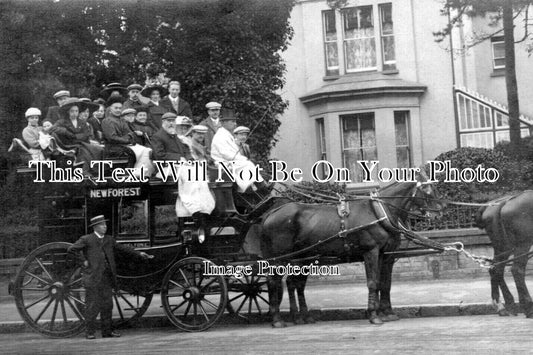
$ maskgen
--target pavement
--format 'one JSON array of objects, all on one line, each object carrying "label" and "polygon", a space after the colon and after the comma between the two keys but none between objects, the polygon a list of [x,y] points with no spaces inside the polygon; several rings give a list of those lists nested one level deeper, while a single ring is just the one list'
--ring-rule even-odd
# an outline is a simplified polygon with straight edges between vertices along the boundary
[{"label": "pavement", "polygon": [[[411,318],[445,316],[478,315],[496,314],[490,299],[490,283],[488,278],[471,278],[469,279],[447,279],[412,281],[399,281],[393,282],[391,293],[393,307],[401,318]],[[311,282],[306,289],[307,303],[315,320],[338,320],[365,319],[366,304],[368,295],[366,286],[364,282],[327,284],[321,282]],[[29,331],[17,311],[13,297],[6,294],[7,284],[5,279],[0,281],[1,292],[0,297],[0,333],[5,333]],[[165,315],[158,295],[154,295],[151,305],[140,321],[135,323],[133,327],[164,327],[171,326]],[[217,323],[224,324],[255,323],[268,322],[269,318],[265,315],[250,317],[246,320],[226,313]],[[286,319],[289,307],[288,297],[285,292],[281,308]],[[516,290],[512,277],[508,277],[507,281],[511,291],[516,296]],[[529,277],[528,287],[533,290],[533,280]]]}]

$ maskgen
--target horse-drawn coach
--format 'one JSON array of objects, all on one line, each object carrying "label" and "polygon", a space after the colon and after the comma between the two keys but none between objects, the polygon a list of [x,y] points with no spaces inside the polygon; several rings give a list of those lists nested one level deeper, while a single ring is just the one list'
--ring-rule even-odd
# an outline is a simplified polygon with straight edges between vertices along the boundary
[{"label": "horse-drawn coach", "polygon": [[[364,261],[367,276],[369,320],[373,323],[397,319],[392,309],[390,295],[392,266],[396,258],[453,250],[462,251],[460,243],[445,245],[419,236],[406,227],[408,217],[413,213],[441,212],[444,205],[422,173],[416,182],[393,183],[369,195],[364,196],[347,194],[334,196],[286,186],[294,193],[306,196],[312,194],[321,203],[308,204],[296,202],[286,196],[249,196],[237,193],[232,182],[209,182],[210,187],[215,196],[216,206],[203,229],[190,217],[176,217],[175,206],[178,184],[154,179],[141,183],[97,183],[91,178],[78,183],[40,183],[40,192],[36,199],[39,205],[40,246],[26,257],[20,268],[13,285],[17,308],[25,322],[37,332],[54,337],[72,336],[84,330],[85,289],[82,280],[81,264],[66,249],[81,235],[87,233],[91,216],[104,214],[110,221],[108,231],[119,243],[124,243],[153,255],[152,259],[140,261],[116,254],[118,286],[114,294],[114,321],[123,324],[140,318],[147,310],[153,299],[159,301],[170,322],[182,331],[202,331],[212,326],[225,311],[242,316],[269,311],[275,327],[285,326],[278,312],[283,290],[281,284],[284,275],[230,274],[207,272],[219,266],[256,266],[259,259],[275,265],[291,263],[297,265],[308,263],[331,264]],[[305,274],[287,276],[291,314],[295,322],[311,322],[304,296]]]}]

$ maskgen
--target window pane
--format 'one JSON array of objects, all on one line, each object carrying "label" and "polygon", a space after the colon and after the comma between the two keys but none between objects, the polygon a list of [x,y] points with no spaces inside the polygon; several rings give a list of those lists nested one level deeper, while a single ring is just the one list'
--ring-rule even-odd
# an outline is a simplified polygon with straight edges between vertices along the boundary
[{"label": "window pane", "polygon": [[383,54],[383,58],[385,64],[386,63],[395,62],[395,54],[394,41],[394,37],[392,36],[391,36],[382,37]]},{"label": "window pane", "polygon": [[326,56],[327,64],[326,62],[327,68],[328,70],[337,69],[338,69],[338,52],[337,45],[336,41],[331,43],[326,43]]},{"label": "window pane", "polygon": [[336,29],[336,25],[335,12],[332,10],[328,11],[323,11],[323,22],[325,59],[326,67],[326,75],[338,75],[338,68],[339,64],[338,59],[337,33]]},{"label": "window pane", "polygon": [[394,111],[395,131],[396,152],[397,162],[397,167],[410,167],[411,164],[410,159],[409,122],[409,111]]},{"label": "window pane", "polygon": [[346,67],[348,72],[358,71],[368,69],[372,69],[376,67],[376,60],[374,30],[372,11],[372,6],[364,6],[366,7],[349,8],[342,11],[342,15],[344,20],[344,32]]},{"label": "window pane", "polygon": [[344,166],[350,170],[353,181],[362,182],[362,177],[361,172],[357,164],[357,160],[377,160],[377,152],[374,117],[374,113],[360,113],[362,114],[345,115],[341,116],[343,132],[343,148]]},{"label": "window pane", "polygon": [[388,35],[393,34],[392,10],[392,4],[390,3],[388,4],[383,4],[379,5],[381,18],[381,25],[382,35]]}]

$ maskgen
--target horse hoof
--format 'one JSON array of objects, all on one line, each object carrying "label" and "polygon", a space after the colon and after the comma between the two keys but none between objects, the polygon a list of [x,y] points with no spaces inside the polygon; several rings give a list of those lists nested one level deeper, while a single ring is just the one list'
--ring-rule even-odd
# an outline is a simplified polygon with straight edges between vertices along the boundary
[{"label": "horse hoof", "polygon": [[388,314],[386,315],[380,315],[379,318],[384,322],[388,322],[397,321],[401,318],[397,315],[395,314]]},{"label": "horse hoof", "polygon": [[498,311],[498,315],[501,317],[505,317],[510,316],[510,313],[505,309],[501,309],[503,310]]},{"label": "horse hoof", "polygon": [[307,324],[314,324],[315,322],[314,318],[310,316],[309,316],[305,318],[304,321]]},{"label": "horse hoof", "polygon": [[273,322],[272,325],[273,328],[285,328],[286,326],[285,322],[281,321],[276,321],[278,322]]},{"label": "horse hoof", "polygon": [[293,323],[296,325],[302,325],[306,323],[301,317],[299,317],[295,319],[294,318]]},{"label": "horse hoof", "polygon": [[378,317],[374,317],[369,319],[369,322],[374,325],[383,325],[384,322]]}]

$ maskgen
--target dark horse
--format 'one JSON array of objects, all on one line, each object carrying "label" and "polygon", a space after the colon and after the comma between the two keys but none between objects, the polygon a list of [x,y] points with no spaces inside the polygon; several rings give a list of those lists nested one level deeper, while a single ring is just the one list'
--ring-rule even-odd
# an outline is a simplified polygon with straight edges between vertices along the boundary
[{"label": "dark horse", "polygon": [[[378,312],[391,320],[398,319],[392,310],[390,299],[391,278],[394,257],[383,253],[399,249],[401,233],[397,223],[406,222],[408,211],[416,208],[420,211],[440,211],[444,206],[437,202],[435,191],[431,184],[426,183],[427,177],[417,176],[418,182],[394,183],[380,190],[378,196],[373,198],[361,197],[346,201],[349,213],[341,217],[336,204],[307,204],[292,202],[273,208],[265,213],[257,230],[260,238],[262,256],[271,264],[285,264],[295,259],[335,257],[337,262],[364,261],[369,292],[368,303],[368,316],[371,323],[381,325],[382,319],[378,316]],[[304,294],[306,276],[288,277],[287,282],[291,304],[291,312],[295,322],[313,322],[307,312]],[[273,327],[285,327],[279,313],[279,308],[282,292],[282,275],[268,275],[270,312],[273,317]],[[293,293],[296,288],[301,312],[297,313],[297,308]]]},{"label": "dark horse", "polygon": [[[477,226],[485,229],[491,241],[494,251],[494,266],[490,271],[492,300],[500,315],[505,316],[511,313],[516,315],[516,308],[513,297],[504,279],[504,270],[509,258],[514,255],[512,271],[519,297],[519,301],[527,317],[533,319],[533,303],[525,282],[525,273],[528,260],[528,253],[533,243],[533,191],[528,190],[519,194],[505,197],[489,202],[488,206],[483,207],[478,211]],[[500,288],[505,302],[505,306],[500,302],[499,295]]]}]

